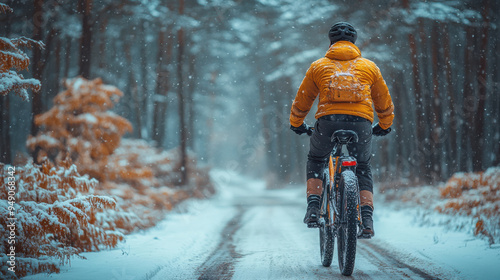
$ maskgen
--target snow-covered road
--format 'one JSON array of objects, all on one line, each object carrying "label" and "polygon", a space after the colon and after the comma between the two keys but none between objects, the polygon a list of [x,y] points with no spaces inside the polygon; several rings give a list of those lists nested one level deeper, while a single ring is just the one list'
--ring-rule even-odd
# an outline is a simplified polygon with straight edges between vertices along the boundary
[{"label": "snow-covered road", "polygon": [[[304,190],[298,186],[275,190],[266,190],[263,182],[241,177],[223,171],[213,172],[214,179],[218,185],[218,194],[209,200],[185,202],[155,228],[128,236],[126,242],[114,250],[82,254],[87,260],[74,259],[71,266],[63,267],[60,274],[31,276],[25,279],[207,279],[335,279],[342,278],[338,268],[336,255],[330,268],[321,266],[319,248],[319,235],[317,229],[308,229],[302,222],[305,206]],[[500,279],[500,247],[490,247],[484,242],[464,233],[448,232],[440,227],[422,227],[412,224],[412,216],[418,211],[412,209],[396,211],[391,207],[378,204],[375,213],[376,238],[359,241],[355,269],[352,279]]]}]

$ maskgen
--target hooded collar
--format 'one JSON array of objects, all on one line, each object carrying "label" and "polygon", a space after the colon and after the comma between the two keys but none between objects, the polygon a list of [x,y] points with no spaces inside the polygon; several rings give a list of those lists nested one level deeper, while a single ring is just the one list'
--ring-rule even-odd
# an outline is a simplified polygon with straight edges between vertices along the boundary
[{"label": "hooded collar", "polygon": [[357,58],[361,56],[361,53],[357,46],[352,43],[348,41],[339,41],[330,46],[330,47],[325,56],[330,59],[339,60],[352,60]]}]

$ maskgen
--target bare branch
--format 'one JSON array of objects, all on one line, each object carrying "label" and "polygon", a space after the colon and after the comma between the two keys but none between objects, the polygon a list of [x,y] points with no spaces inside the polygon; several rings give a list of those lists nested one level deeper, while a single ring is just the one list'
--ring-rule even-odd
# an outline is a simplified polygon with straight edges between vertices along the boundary
[{"label": "bare branch", "polygon": [[16,39],[11,39],[11,41],[15,46],[20,47],[25,47],[32,48],[34,44],[37,48],[45,49],[45,44],[41,41],[34,40],[23,36],[24,37],[14,38]]}]

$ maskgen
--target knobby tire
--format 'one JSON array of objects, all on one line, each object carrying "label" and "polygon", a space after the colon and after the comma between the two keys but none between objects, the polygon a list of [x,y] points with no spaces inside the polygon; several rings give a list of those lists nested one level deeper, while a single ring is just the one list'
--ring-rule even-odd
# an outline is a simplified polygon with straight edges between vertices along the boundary
[{"label": "knobby tire", "polygon": [[358,221],[357,198],[357,194],[358,188],[357,183],[357,179],[353,172],[349,170],[341,172],[341,178],[339,183],[340,193],[340,197],[339,212],[345,223],[341,223],[337,233],[337,243],[339,267],[343,275],[349,276],[353,273],[355,261],[357,238],[357,225]]}]

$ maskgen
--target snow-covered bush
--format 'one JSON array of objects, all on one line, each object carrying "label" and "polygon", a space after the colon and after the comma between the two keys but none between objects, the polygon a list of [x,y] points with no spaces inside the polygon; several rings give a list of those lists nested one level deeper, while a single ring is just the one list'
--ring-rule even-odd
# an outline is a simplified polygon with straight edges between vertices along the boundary
[{"label": "snow-covered bush", "polygon": [[[144,181],[149,186],[159,187],[160,186],[175,186],[179,185],[181,174],[181,169],[180,152],[176,149],[166,151],[161,149],[155,148],[145,140],[127,139],[123,139],[120,145],[108,159],[109,163],[113,168],[108,176],[109,180],[114,181],[123,182],[139,188]],[[190,181],[196,184],[200,184],[199,180],[202,178],[207,178],[205,172],[201,178],[197,165],[195,155],[188,152],[187,168],[192,172],[189,174]]]},{"label": "snow-covered bush", "polygon": [[441,197],[444,201],[442,205],[435,208],[441,212],[451,214],[457,214],[470,216],[475,219],[475,228],[474,233],[477,235],[483,235],[488,237],[490,243],[500,242],[500,167],[491,167],[484,172],[474,173],[457,173],[449,179],[445,186],[440,189]]},{"label": "snow-covered bush", "polygon": [[[16,72],[27,69],[30,63],[28,56],[19,48],[24,47],[30,47],[34,46],[42,48],[44,47],[44,43],[23,37],[13,39],[9,39],[4,37],[0,37],[0,95],[6,95],[10,92],[13,92],[26,100],[28,97],[27,90],[32,90],[36,92],[40,90],[41,86],[40,82],[35,79],[24,79],[23,75]],[[0,3],[0,13],[5,13],[12,12],[12,9],[7,5]]]},{"label": "snow-covered bush", "polygon": [[213,194],[214,189],[209,179],[208,170],[197,167],[193,155],[189,155],[188,168],[189,186],[177,186],[180,176],[180,156],[178,150],[164,151],[153,147],[143,140],[123,139],[120,145],[108,159],[108,180],[101,183],[100,193],[115,197],[121,210],[106,214],[114,221],[114,227],[123,229],[127,232],[153,226],[164,217],[166,210],[170,210],[174,205],[190,197],[203,198]]},{"label": "snow-covered bush", "polygon": [[[11,231],[6,227],[11,221],[8,217],[15,218],[15,243],[10,245],[5,242],[0,243],[0,259],[3,264],[7,263],[7,246],[14,246],[16,258],[16,277],[43,272],[59,272],[58,265],[70,262],[70,257],[84,251],[98,250],[104,247],[113,247],[124,238],[122,234],[110,227],[99,213],[116,207],[116,201],[110,197],[95,195],[94,190],[98,183],[95,179],[89,179],[88,175],[82,176],[78,173],[75,165],[63,162],[58,168],[47,162],[40,166],[30,162],[23,166],[15,166],[15,172],[8,173],[14,167],[0,163],[0,181],[7,186],[9,182],[15,182],[14,196],[14,203],[10,203],[7,190],[0,192],[0,231],[5,233]],[[10,273],[4,265],[0,274],[6,276]],[[12,209],[8,206],[15,206],[14,217],[10,214]],[[14,174],[15,180],[7,179]]]},{"label": "snow-covered bush", "polygon": [[[61,200],[53,193],[44,194],[53,206],[46,206],[45,211],[61,215],[62,223],[71,225],[77,220],[84,217],[82,213],[100,203],[107,209],[99,213],[88,213],[89,227],[93,231],[91,235],[79,235],[73,237],[74,250],[98,250],[100,245],[113,246],[121,239],[123,234],[153,226],[164,217],[165,213],[182,200],[192,197],[206,197],[214,192],[207,170],[197,167],[194,155],[189,155],[188,162],[189,181],[187,185],[179,186],[181,166],[180,155],[177,150],[165,151],[155,148],[143,140],[122,140],[122,136],[133,128],[129,122],[109,110],[122,94],[116,87],[103,84],[100,79],[88,80],[79,77],[66,81],[66,90],[58,94],[54,100],[54,107],[47,112],[35,117],[35,123],[40,126],[39,132],[36,136],[28,138],[27,147],[37,153],[37,160],[41,162],[50,162],[56,165],[69,168],[66,172],[72,173],[77,171],[91,177],[92,186],[87,188],[95,191],[85,200],[81,199],[76,202],[69,198]],[[58,188],[67,189],[66,185],[54,175],[54,192]],[[66,208],[60,203],[73,206],[74,214],[64,215]],[[99,234],[103,239],[95,244],[93,234]],[[80,228],[74,225],[69,233],[82,232]],[[56,254],[48,250],[45,255],[51,256]],[[67,234],[62,228],[56,232]],[[32,211],[29,204],[25,208]],[[68,161],[75,164],[70,167]],[[40,232],[44,232],[46,228],[41,228]],[[97,199],[99,196],[108,200]],[[67,253],[60,256],[72,255]]]},{"label": "snow-covered bush", "polygon": [[65,84],[67,89],[57,95],[54,99],[54,105],[49,111],[35,117],[35,123],[41,127],[39,133],[34,137],[30,136],[27,143],[29,150],[37,152],[37,162],[42,162],[46,157],[57,164],[69,158],[77,165],[79,173],[86,174],[101,181],[105,180],[107,176],[107,158],[119,146],[121,138],[126,132],[132,131],[132,125],[128,120],[109,111],[123,94],[120,90],[113,86],[103,84],[102,79],[88,80],[79,77],[72,79],[66,80]]},{"label": "snow-covered bush", "polygon": [[69,159],[76,164],[80,173],[86,174],[100,182],[97,192],[102,195],[111,195],[118,200],[117,211],[106,213],[107,221],[112,227],[121,229],[125,233],[137,229],[150,227],[163,217],[165,210],[169,210],[177,203],[189,197],[205,197],[214,191],[209,179],[208,171],[198,168],[193,155],[188,156],[189,186],[177,187],[180,178],[181,162],[177,150],[165,151],[155,148],[143,140],[121,140],[123,134],[132,130],[132,126],[126,119],[108,111],[123,93],[113,86],[103,84],[100,79],[88,80],[79,77],[66,81],[66,90],[58,94],[54,100],[54,107],[47,112],[35,117],[35,123],[42,127],[37,136],[28,138],[27,146],[30,150],[38,152],[38,161],[49,160],[59,165]]}]

